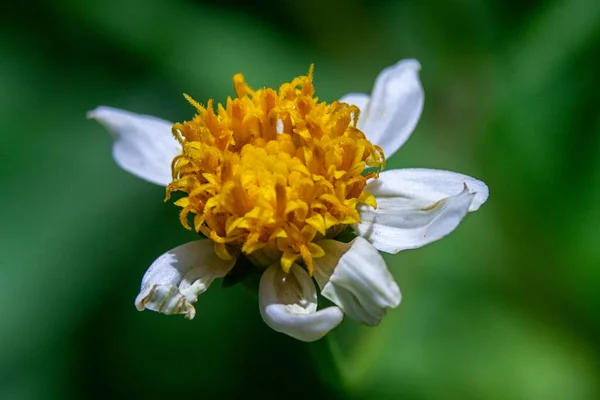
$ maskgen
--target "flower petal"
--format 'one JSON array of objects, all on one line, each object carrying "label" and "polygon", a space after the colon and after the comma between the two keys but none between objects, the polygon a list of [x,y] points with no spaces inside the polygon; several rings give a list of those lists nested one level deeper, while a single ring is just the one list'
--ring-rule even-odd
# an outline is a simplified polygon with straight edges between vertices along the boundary
[{"label": "flower petal", "polygon": [[418,61],[411,59],[407,59],[385,69],[380,73],[375,82],[369,101],[365,105],[365,97],[358,94],[351,94],[343,97],[342,101],[358,106],[361,110],[358,126],[371,142],[382,147],[387,158],[392,156],[407,140],[417,124],[423,108],[424,96],[418,73],[421,67]]},{"label": "flower petal", "polygon": [[324,256],[313,260],[315,268],[314,276],[321,289],[321,294],[339,306],[346,314],[362,323],[371,326],[378,325],[385,314],[387,308],[395,308],[400,304],[401,298],[400,289],[389,271],[383,258],[376,248],[360,236],[349,243],[344,243],[330,239],[322,240],[316,243],[326,252]]},{"label": "flower petal", "polygon": [[171,164],[174,157],[181,153],[181,147],[171,133],[172,123],[155,117],[137,114],[123,110],[102,106],[87,113],[88,118],[95,119],[106,127],[115,137],[113,148],[113,157],[118,165],[128,172],[145,180],[165,187],[172,181]]},{"label": "flower petal", "polygon": [[260,311],[263,319],[268,326],[277,331],[306,342],[318,340],[342,321],[343,317],[342,311],[336,307],[330,307],[317,311],[317,296],[315,286],[307,272],[294,263],[289,273],[285,273],[281,268],[278,262],[265,270],[261,278],[259,292]]},{"label": "flower petal", "polygon": [[489,195],[489,189],[485,183],[469,176],[449,171],[441,170],[412,168],[414,169],[398,169],[385,171],[380,174],[378,179],[370,181],[365,190],[376,197],[403,197],[407,199],[414,199],[435,202],[459,193],[467,186],[470,193],[474,193],[473,201],[469,207],[469,212],[476,211],[487,199]]},{"label": "flower petal", "polygon": [[231,269],[235,263],[235,259],[229,260],[224,260],[218,257],[214,251],[214,243],[207,239],[190,242],[175,248],[163,254],[152,263],[142,279],[141,290],[135,301],[135,305],[140,312],[146,309],[160,312],[168,315],[177,314],[186,314],[187,318],[192,319],[195,315],[195,310],[192,304],[196,302],[198,295],[206,291],[214,279],[224,277]]},{"label": "flower petal", "polygon": [[396,253],[403,250],[417,248],[442,238],[454,230],[467,213],[475,195],[464,184],[464,190],[459,194],[435,202],[418,199],[408,199],[404,197],[376,197],[377,203],[377,210],[367,205],[360,205],[358,209],[361,219],[361,223],[353,225],[356,232],[374,245],[377,249],[390,253]]}]

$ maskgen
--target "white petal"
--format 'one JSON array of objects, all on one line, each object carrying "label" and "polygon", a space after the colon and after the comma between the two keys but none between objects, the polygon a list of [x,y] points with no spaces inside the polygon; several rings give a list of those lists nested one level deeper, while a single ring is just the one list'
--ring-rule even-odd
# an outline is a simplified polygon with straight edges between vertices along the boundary
[{"label": "white petal", "polygon": [[172,123],[155,117],[137,114],[123,110],[102,106],[86,114],[88,118],[95,119],[105,126],[110,132],[114,134],[115,140],[113,147],[113,157],[118,165],[128,172],[145,180],[165,187],[172,181],[171,164],[174,157],[181,153],[181,147],[171,133]]},{"label": "white petal", "polygon": [[235,259],[231,260],[223,260],[215,254],[213,241],[206,239],[186,243],[167,252],[154,261],[145,274],[142,281],[140,294],[136,297],[135,304],[139,311],[146,309],[160,312],[168,315],[175,314],[186,314],[187,318],[192,319],[195,315],[195,310],[192,304],[196,302],[198,295],[206,291],[214,279],[224,277],[231,269],[235,263]]},{"label": "white petal", "polygon": [[307,272],[294,263],[289,273],[285,273],[281,268],[279,263],[275,263],[264,271],[260,281],[259,298],[260,312],[265,323],[276,331],[283,333],[302,341],[309,342],[318,340],[342,321],[344,315],[338,307],[330,307],[317,311],[317,296],[315,286]]},{"label": "white petal", "polygon": [[407,199],[414,199],[435,202],[450,196],[461,193],[466,185],[470,193],[474,193],[473,201],[468,208],[470,212],[475,211],[486,201],[489,195],[489,189],[485,183],[469,176],[449,171],[429,169],[398,169],[381,172],[378,179],[370,181],[365,190],[377,197],[403,197]]},{"label": "white petal", "polygon": [[396,253],[403,250],[417,248],[442,238],[454,230],[467,213],[475,195],[465,186],[461,193],[435,202],[418,199],[408,199],[404,197],[376,197],[377,203],[377,209],[362,204],[358,208],[361,219],[361,223],[353,225],[356,232],[374,245],[377,249],[390,253]]},{"label": "white petal", "polygon": [[339,306],[347,315],[367,325],[372,326],[378,325],[385,314],[387,308],[395,308],[400,304],[401,298],[400,289],[388,269],[383,258],[375,247],[362,237],[358,237],[348,244],[329,239],[321,240],[316,243],[325,250],[325,256],[314,259],[315,271],[314,276],[321,289],[321,294]]},{"label": "white petal", "polygon": [[407,59],[385,69],[380,73],[376,80],[369,101],[365,104],[365,97],[356,94],[352,94],[344,97],[344,101],[358,106],[361,110],[358,127],[362,130],[371,142],[382,147],[387,158],[394,154],[406,141],[418,123],[423,107],[424,95],[419,76],[420,64],[417,60]]}]

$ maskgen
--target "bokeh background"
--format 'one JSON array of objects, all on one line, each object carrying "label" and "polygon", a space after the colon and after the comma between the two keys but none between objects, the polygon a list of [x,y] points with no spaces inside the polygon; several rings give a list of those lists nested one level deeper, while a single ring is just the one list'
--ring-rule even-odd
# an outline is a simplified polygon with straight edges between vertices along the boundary
[{"label": "bokeh background", "polygon": [[[179,398],[482,399],[600,399],[600,118],[597,110],[600,99],[600,2],[595,0],[391,1],[360,0],[216,1],[168,0],[24,1],[3,3],[0,19],[0,399]],[[389,162],[389,167],[429,167],[458,171],[486,181],[492,197],[477,213],[469,215],[457,231],[438,243],[386,258],[403,291],[403,303],[373,329],[346,320],[328,339],[306,345],[269,330],[260,319],[256,298],[242,287],[222,288],[217,284],[200,298],[196,320],[136,312],[133,303],[143,272],[158,254],[195,237],[179,225],[176,206],[163,202],[164,190],[121,171],[110,158],[111,138],[99,124],[85,119],[86,111],[103,104],[182,122],[194,113],[182,96],[183,91],[201,101],[212,97],[221,102],[232,93],[231,75],[243,71],[251,85],[274,86],[303,73],[315,62],[317,95],[331,101],[350,91],[368,92],[380,69],[408,57],[420,60],[426,97],[424,113],[412,138]]]}]

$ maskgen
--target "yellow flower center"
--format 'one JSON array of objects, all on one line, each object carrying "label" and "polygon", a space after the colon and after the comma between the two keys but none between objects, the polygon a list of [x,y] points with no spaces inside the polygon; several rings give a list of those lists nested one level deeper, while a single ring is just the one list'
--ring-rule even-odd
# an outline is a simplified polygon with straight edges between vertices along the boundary
[{"label": "yellow flower center", "polygon": [[[347,225],[361,222],[356,209],[358,202],[376,206],[375,198],[364,190],[368,179],[377,177],[385,162],[383,151],[368,141],[363,132],[356,128],[359,110],[356,106],[338,102],[327,104],[314,96],[312,65],[308,74],[281,85],[278,91],[268,88],[254,90],[246,83],[241,73],[232,77],[237,98],[228,98],[225,105],[218,104],[216,113],[211,99],[205,108],[185,94],[186,98],[199,112],[193,120],[173,125],[173,133],[182,146],[182,152],[172,163],[173,181],[167,188],[167,200],[173,191],[182,191],[186,195],[174,203],[181,207],[180,220],[185,227],[201,233],[214,241],[217,254],[223,258],[231,258],[233,252],[241,251],[258,264],[279,259],[283,270],[288,271],[293,263],[301,259],[311,275],[313,267],[312,258],[323,256],[323,251],[314,241],[320,238],[336,236]],[[364,173],[365,167],[375,167],[377,172]],[[193,214],[193,227],[188,221]]]}]

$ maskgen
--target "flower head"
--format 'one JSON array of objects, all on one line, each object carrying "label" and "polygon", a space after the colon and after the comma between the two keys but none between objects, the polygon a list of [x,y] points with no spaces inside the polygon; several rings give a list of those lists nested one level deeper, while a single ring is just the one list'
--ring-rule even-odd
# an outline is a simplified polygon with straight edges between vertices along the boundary
[{"label": "flower head", "polygon": [[313,259],[324,255],[323,249],[314,243],[316,238],[335,237],[345,226],[360,222],[357,206],[361,204],[376,206],[374,197],[364,190],[368,180],[378,176],[376,172],[362,174],[366,167],[381,168],[384,162],[383,151],[371,143],[356,126],[360,111],[356,106],[338,102],[327,104],[314,97],[312,66],[309,73],[281,86],[278,91],[269,88],[254,90],[245,83],[243,75],[235,74],[233,81],[237,97],[214,109],[212,100],[204,107],[186,96],[198,113],[193,120],[172,126],[173,133],[182,147],[182,153],[173,159],[173,181],[167,187],[167,198],[172,192],[181,191],[186,194],[174,204],[181,207],[181,222],[189,230],[188,216],[193,213],[193,229],[203,234],[214,242],[216,252],[224,259],[231,259],[239,251],[257,260],[256,252],[261,252],[260,257],[269,256],[272,262],[279,261],[285,273],[289,272],[293,263],[301,259],[309,274],[313,274]]},{"label": "flower head", "polygon": [[[253,268],[262,274],[259,287],[259,310],[266,323],[274,329],[304,341],[317,340],[340,323],[345,314],[367,325],[377,325],[388,310],[399,305],[401,294],[379,251],[394,253],[423,246],[452,232],[468,211],[476,211],[489,197],[485,183],[454,172],[423,169],[383,170],[386,156],[392,155],[408,138],[418,120],[423,106],[423,93],[418,74],[420,66],[415,60],[405,60],[383,70],[377,79],[371,95],[351,94],[329,104],[315,97],[312,66],[306,76],[300,76],[276,89],[252,89],[240,73],[232,77],[236,96],[215,107],[211,99],[204,106],[185,95],[198,114],[190,121],[176,124],[103,106],[89,113],[116,135],[112,154],[118,164],[131,173],[166,187],[167,200],[176,191],[182,225],[207,237],[169,250],[153,263],[144,276],[135,307],[170,314],[184,314],[191,319],[195,314],[194,304],[215,279],[226,277],[242,257],[249,259]],[[310,277],[314,277],[322,294],[336,305],[318,310],[316,288]],[[338,240],[338,235],[351,227],[356,237],[348,243]]]}]

